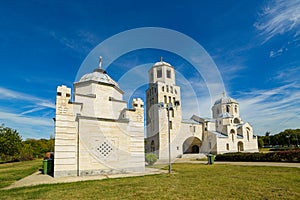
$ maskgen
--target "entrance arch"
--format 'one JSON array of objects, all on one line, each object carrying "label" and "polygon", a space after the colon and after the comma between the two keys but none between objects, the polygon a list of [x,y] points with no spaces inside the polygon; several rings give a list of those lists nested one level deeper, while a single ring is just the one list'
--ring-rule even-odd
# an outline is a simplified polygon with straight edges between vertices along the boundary
[{"label": "entrance arch", "polygon": [[195,137],[194,138],[193,136],[188,138],[184,141],[183,146],[183,154],[189,154],[198,153],[200,152],[200,148],[202,144],[202,142],[199,138]]},{"label": "entrance arch", "polygon": [[238,152],[244,151],[244,147],[243,142],[239,141],[237,145],[238,149]]}]

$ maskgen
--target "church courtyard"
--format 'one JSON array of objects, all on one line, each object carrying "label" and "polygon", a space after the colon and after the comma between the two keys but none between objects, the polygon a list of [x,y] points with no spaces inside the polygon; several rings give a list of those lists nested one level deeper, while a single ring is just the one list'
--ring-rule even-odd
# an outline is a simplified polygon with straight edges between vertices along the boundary
[{"label": "church courtyard", "polygon": [[[221,164],[212,165],[185,163],[179,163],[173,165],[174,174],[165,174],[151,175],[138,177],[118,178],[114,179],[108,178],[101,180],[96,180],[67,183],[41,185],[4,190],[0,190],[1,199],[55,199],[59,198],[66,199],[300,199],[300,193],[299,185],[300,177],[300,168],[292,167],[252,166],[245,166]],[[14,174],[19,169],[13,166],[6,170],[4,164],[0,168],[0,178],[1,182],[9,177],[13,180],[13,176],[8,176],[8,174]],[[37,162],[31,161],[26,163],[26,167],[30,168],[28,163],[32,162],[32,167],[36,167]],[[167,167],[157,165],[154,167],[167,169]]]}]

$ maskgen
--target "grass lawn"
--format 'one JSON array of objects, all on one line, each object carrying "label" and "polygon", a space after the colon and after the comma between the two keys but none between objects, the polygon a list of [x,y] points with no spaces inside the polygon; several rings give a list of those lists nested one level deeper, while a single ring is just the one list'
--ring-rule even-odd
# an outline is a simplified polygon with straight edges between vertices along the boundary
[{"label": "grass lawn", "polygon": [[[37,171],[38,171],[38,169],[42,167],[42,160],[38,159],[32,161],[20,162],[10,163],[0,164],[0,188],[2,188],[10,185],[14,182],[23,178]],[[1,199],[1,195],[0,197]]]},{"label": "grass lawn", "polygon": [[0,190],[0,198],[3,199],[224,199],[300,199],[300,168],[264,167],[244,166],[222,165],[186,164],[174,164],[172,169],[176,172],[170,175],[166,174],[127,178],[115,179],[108,179],[96,181],[90,181],[49,185],[44,185],[20,188],[8,190]]}]

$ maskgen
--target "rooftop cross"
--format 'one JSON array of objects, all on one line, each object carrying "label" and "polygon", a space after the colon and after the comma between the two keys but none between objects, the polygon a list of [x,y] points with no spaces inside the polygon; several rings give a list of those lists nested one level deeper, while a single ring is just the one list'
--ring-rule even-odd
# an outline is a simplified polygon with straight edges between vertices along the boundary
[{"label": "rooftop cross", "polygon": [[102,56],[100,56],[99,59],[99,69],[102,69]]},{"label": "rooftop cross", "polygon": [[225,96],[226,98],[226,92],[224,90],[222,94],[224,98]]}]

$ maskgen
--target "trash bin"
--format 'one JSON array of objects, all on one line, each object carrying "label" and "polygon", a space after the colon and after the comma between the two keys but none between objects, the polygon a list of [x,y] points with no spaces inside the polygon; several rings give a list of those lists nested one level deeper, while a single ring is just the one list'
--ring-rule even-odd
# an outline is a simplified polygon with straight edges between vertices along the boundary
[{"label": "trash bin", "polygon": [[48,162],[48,174],[54,173],[53,172],[53,159],[49,159]]},{"label": "trash bin", "polygon": [[48,174],[48,160],[43,160],[43,174]]},{"label": "trash bin", "polygon": [[209,154],[207,155],[208,159],[208,164],[211,164],[209,165],[214,164],[214,155],[213,154]]},{"label": "trash bin", "polygon": [[44,160],[43,161],[43,174],[49,174],[53,173],[54,164],[53,159],[46,159]]}]

